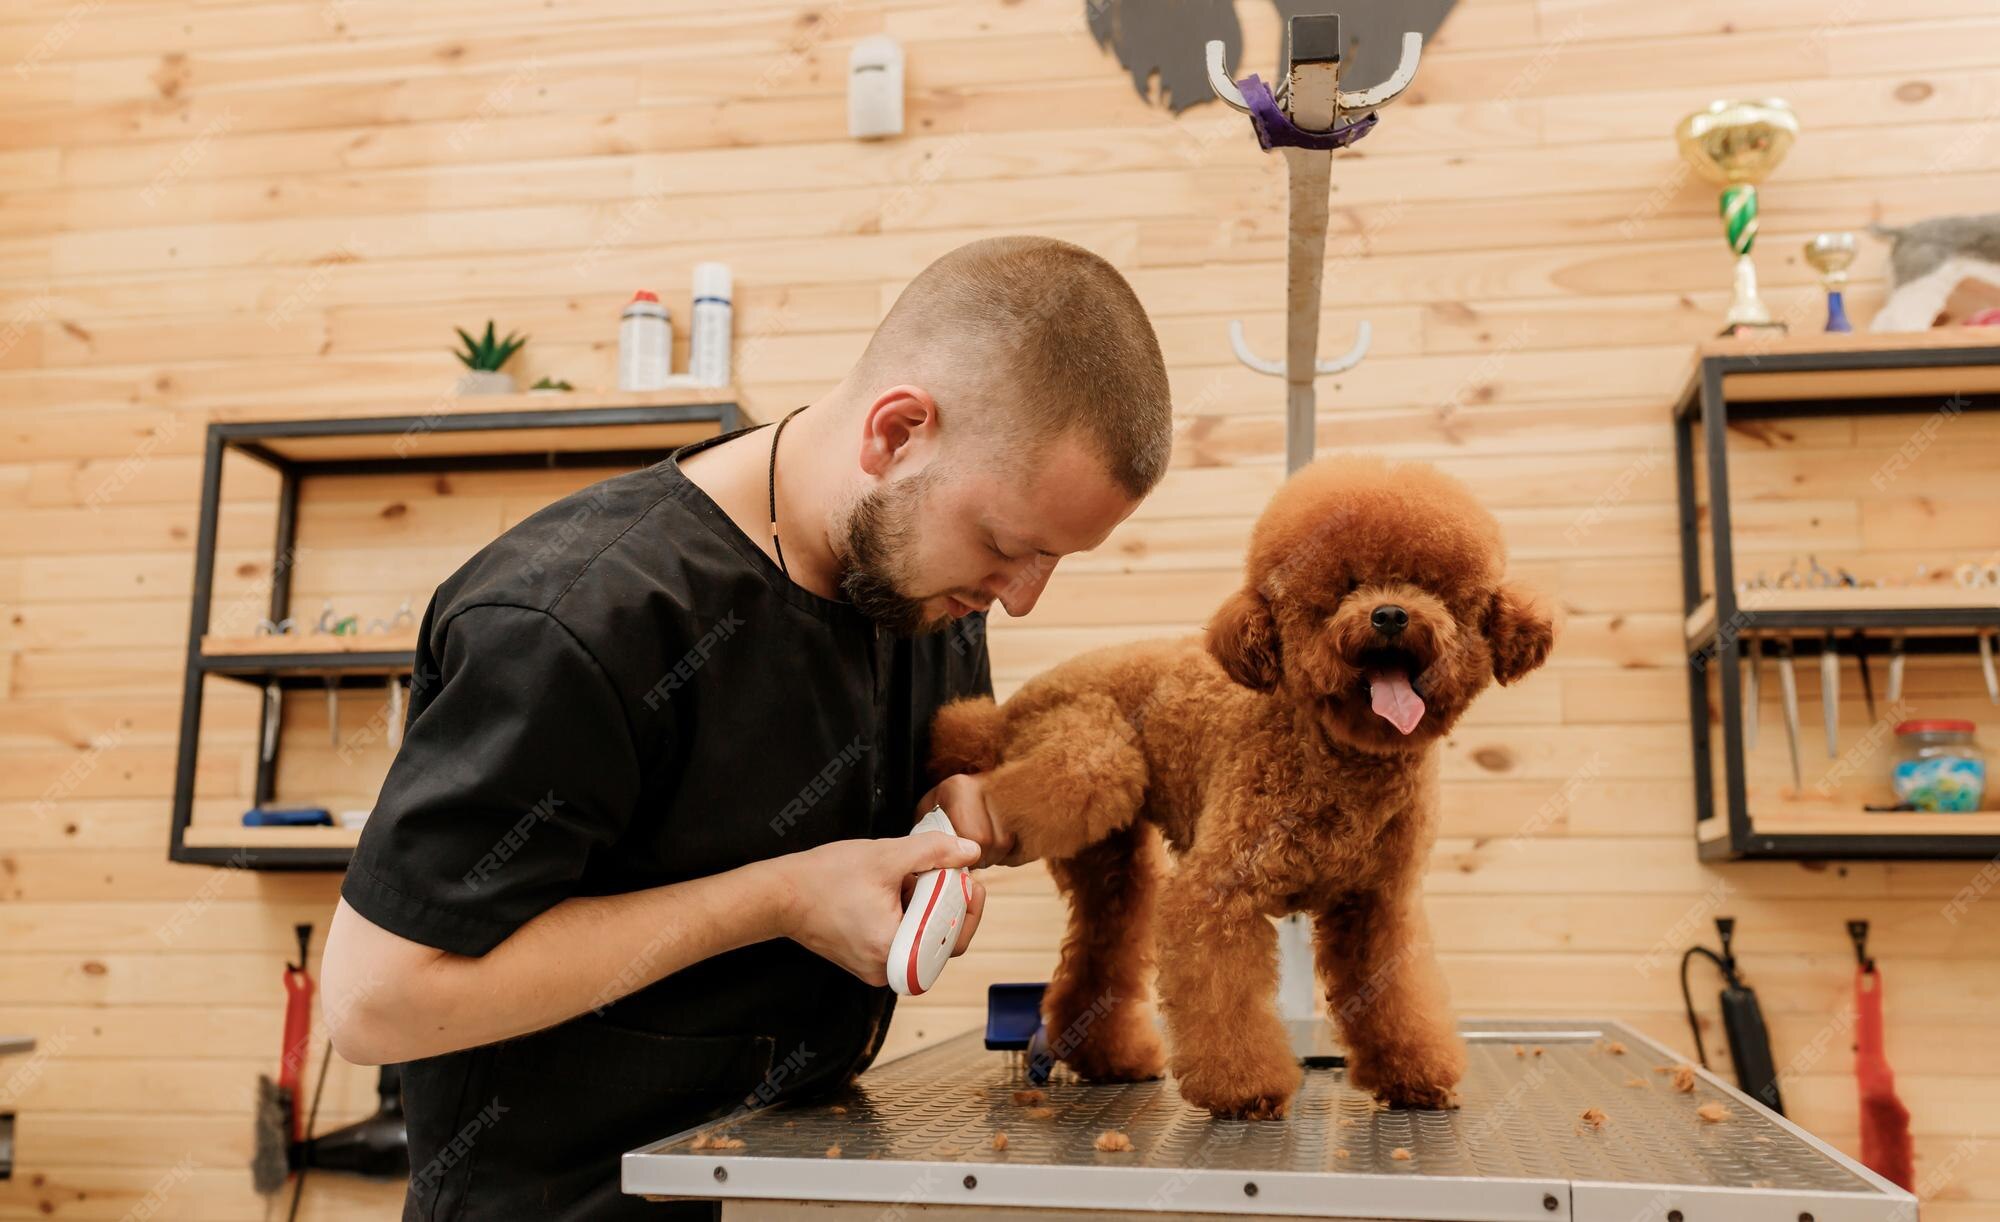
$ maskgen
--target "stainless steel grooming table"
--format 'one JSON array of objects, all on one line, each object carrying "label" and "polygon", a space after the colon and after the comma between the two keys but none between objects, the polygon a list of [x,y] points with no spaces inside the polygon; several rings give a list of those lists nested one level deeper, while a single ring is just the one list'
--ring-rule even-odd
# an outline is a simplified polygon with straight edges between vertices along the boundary
[{"label": "stainless steel grooming table", "polygon": [[[1346,1082],[1341,1068],[1309,1069],[1284,1122],[1217,1121],[1180,1099],[1171,1080],[1118,1086],[1082,1084],[1060,1066],[1044,1090],[1050,1115],[1038,1118],[1013,1093],[1032,1088],[1020,1055],[987,1051],[975,1031],[874,1067],[838,1096],[742,1113],[623,1155],[623,1191],[648,1196],[721,1198],[726,1220],[874,1218],[956,1210],[955,1217],[1057,1219],[1072,1210],[1106,1213],[1508,1222],[1915,1222],[1915,1199],[1703,1070],[1690,1094],[1674,1090],[1670,1071],[1681,1058],[1615,1021],[1467,1020],[1470,1065],[1456,1112],[1383,1110]],[[1131,1140],[1131,1152],[1101,1153],[1095,1139],[1113,1129]],[[1696,1113],[1707,1102],[1726,1108],[1726,1120],[1711,1124]],[[1584,1120],[1590,1107],[1604,1113],[1602,1128]],[[716,1136],[742,1142],[741,1148],[709,1146]]]}]

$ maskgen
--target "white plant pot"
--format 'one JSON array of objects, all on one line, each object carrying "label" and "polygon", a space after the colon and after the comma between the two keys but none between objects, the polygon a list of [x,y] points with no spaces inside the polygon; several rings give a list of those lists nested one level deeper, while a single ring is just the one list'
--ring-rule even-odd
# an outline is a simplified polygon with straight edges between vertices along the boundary
[{"label": "white plant pot", "polygon": [[460,378],[457,384],[458,393],[462,395],[509,395],[517,393],[518,387],[512,375],[504,371],[467,371]]}]

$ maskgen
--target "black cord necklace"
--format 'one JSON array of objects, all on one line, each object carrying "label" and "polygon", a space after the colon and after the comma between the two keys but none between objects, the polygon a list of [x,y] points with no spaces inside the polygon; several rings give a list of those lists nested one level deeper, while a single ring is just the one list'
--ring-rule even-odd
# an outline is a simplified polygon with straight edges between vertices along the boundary
[{"label": "black cord necklace", "polygon": [[795,416],[807,408],[802,405],[785,416],[775,427],[770,453],[768,473],[768,486],[770,531],[777,560],[785,576],[789,579],[789,571],[783,556],[778,527],[775,481],[779,441],[785,428]]}]

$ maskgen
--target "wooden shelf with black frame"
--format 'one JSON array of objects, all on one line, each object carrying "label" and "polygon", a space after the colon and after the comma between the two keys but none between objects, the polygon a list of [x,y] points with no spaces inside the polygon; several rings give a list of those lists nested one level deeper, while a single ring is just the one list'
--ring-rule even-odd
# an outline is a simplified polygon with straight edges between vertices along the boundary
[{"label": "wooden shelf with black frame", "polygon": [[2000,796],[1989,790],[1979,811],[1956,813],[1897,811],[1889,774],[1902,721],[1973,718],[1994,705],[1981,665],[1981,639],[2000,632],[2000,587],[1960,583],[1965,564],[1974,576],[2000,557],[2000,378],[2000,332],[1963,328],[1909,335],[1817,335],[1783,339],[1733,338],[1705,341],[1673,412],[1697,843],[1702,860],[1982,860],[2000,855]]},{"label": "wooden shelf with black frame", "polygon": [[[325,688],[330,706],[354,688],[402,682],[413,671],[417,626],[407,618],[326,632],[293,611],[303,488],[346,477],[408,477],[539,480],[520,513],[559,497],[545,490],[574,476],[578,489],[609,471],[650,466],[678,446],[739,427],[745,420],[732,388],[646,392],[532,394],[439,400],[407,414],[210,423],[206,432],[169,849],[172,861],[260,869],[345,869],[360,829],[346,826],[243,826],[244,809],[266,809],[277,797],[282,724],[270,704],[282,709],[286,695]],[[238,469],[263,467],[274,531],[266,599],[261,586],[246,593],[224,618],[236,622],[268,610],[268,624],[214,623],[225,460]],[[244,765],[234,798],[204,798],[197,792],[203,771],[204,694],[210,681],[246,685],[269,701],[254,723],[254,768]],[[284,805],[317,807],[316,794],[287,795]],[[419,615],[428,589],[410,592]],[[273,632],[289,618],[306,630]],[[478,541],[460,541],[469,556]]]}]

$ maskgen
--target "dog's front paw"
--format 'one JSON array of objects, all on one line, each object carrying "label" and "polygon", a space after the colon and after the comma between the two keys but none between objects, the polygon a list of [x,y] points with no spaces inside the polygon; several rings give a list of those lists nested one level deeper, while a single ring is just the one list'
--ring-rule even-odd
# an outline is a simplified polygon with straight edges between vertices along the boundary
[{"label": "dog's front paw", "polygon": [[1089,1033],[1079,1046],[1063,1056],[1064,1062],[1081,1077],[1091,1082],[1133,1082],[1157,1079],[1164,1074],[1166,1059],[1162,1038],[1149,1018],[1142,1017],[1137,1021],[1103,1025]]},{"label": "dog's front paw", "polygon": [[1415,1041],[1384,1046],[1366,1044],[1348,1049],[1346,1078],[1349,1085],[1368,1092],[1391,1107],[1442,1110],[1459,1107],[1455,1088],[1464,1076],[1466,1062],[1463,1042],[1449,1033],[1433,1041]]},{"label": "dog's front paw", "polygon": [[1366,1061],[1358,1061],[1350,1055],[1347,1078],[1349,1084],[1372,1094],[1375,1098],[1392,1107],[1437,1110],[1453,1109],[1459,1106],[1455,1088],[1458,1078],[1457,1074],[1425,1074],[1420,1072],[1384,1073]]},{"label": "dog's front paw", "polygon": [[1301,1073],[1295,1060],[1286,1059],[1259,1067],[1224,1061],[1175,1066],[1177,1085],[1181,1097],[1189,1103],[1206,1109],[1218,1119],[1273,1120],[1285,1118],[1291,1098],[1300,1085]]},{"label": "dog's front paw", "polygon": [[1408,1108],[1432,1110],[1447,1110],[1459,1108],[1460,1103],[1456,1092],[1451,1086],[1412,1082],[1380,1085],[1373,1089],[1375,1097],[1393,1108]]}]

